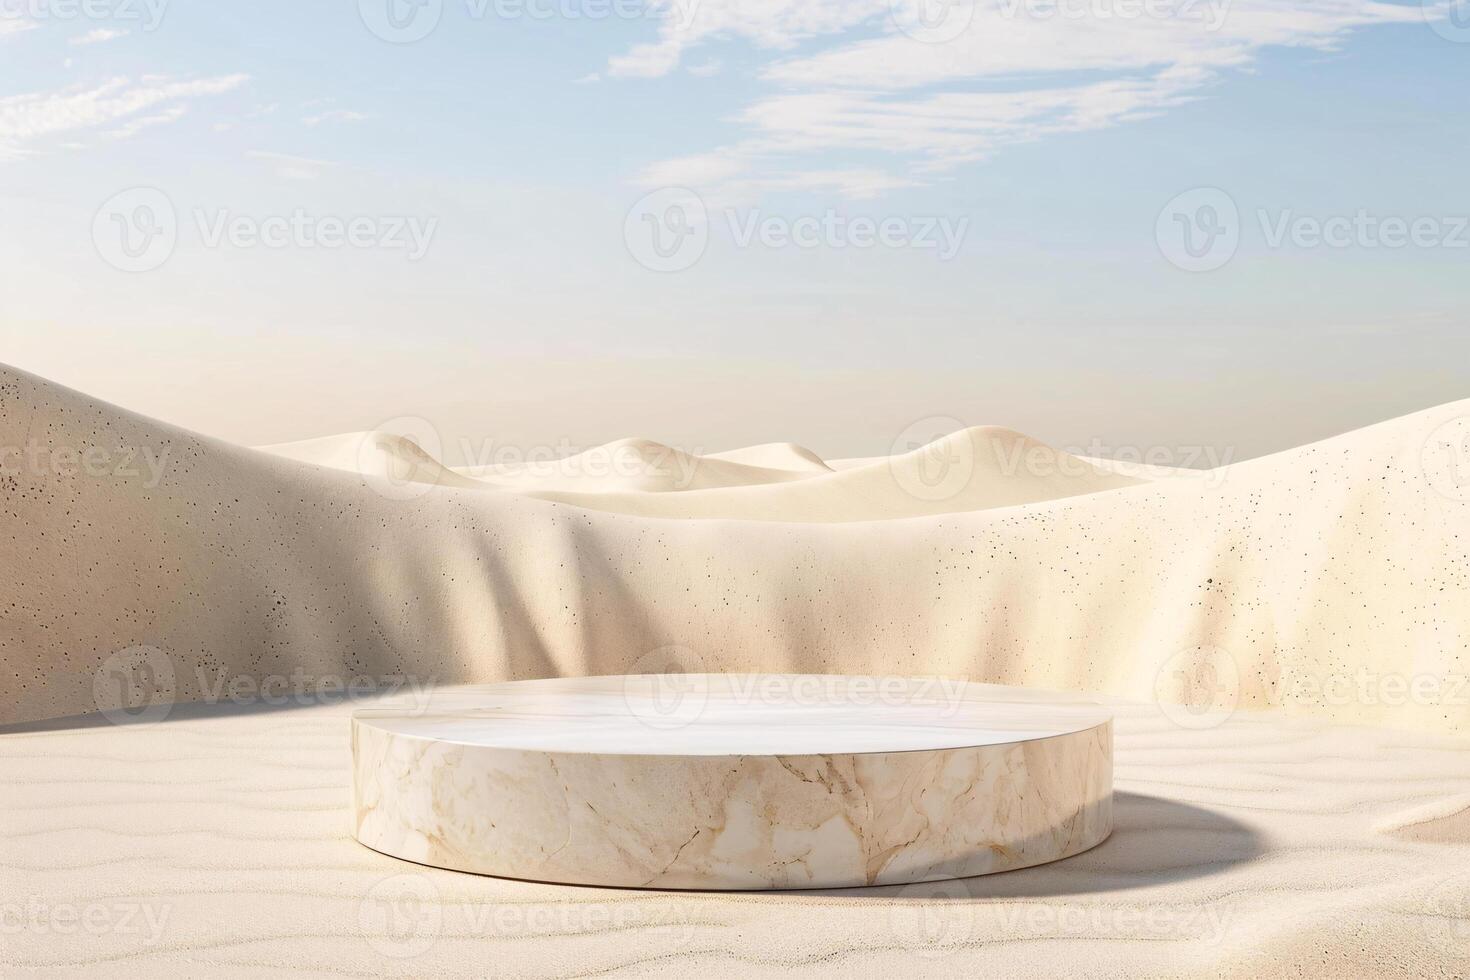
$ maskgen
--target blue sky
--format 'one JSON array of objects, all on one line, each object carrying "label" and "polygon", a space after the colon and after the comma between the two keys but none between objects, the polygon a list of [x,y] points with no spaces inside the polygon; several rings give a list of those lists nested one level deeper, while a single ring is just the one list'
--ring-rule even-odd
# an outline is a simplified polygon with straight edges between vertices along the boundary
[{"label": "blue sky", "polygon": [[[1470,32],[1435,5],[1181,0],[1098,0],[1000,0],[933,8],[927,29],[908,0],[791,2],[550,0],[475,17],[471,0],[445,0],[433,31],[415,43],[388,43],[368,27],[389,4],[92,0],[94,17],[64,0],[0,0],[0,256],[9,279],[0,302],[0,360],[202,431],[257,444],[372,426],[391,414],[425,414],[451,434],[588,445],[633,433],[709,450],[774,439],[804,440],[826,454],[879,452],[917,417],[1012,425],[1062,445],[1218,445],[1249,456],[1470,394],[1468,263],[1455,220],[1470,213],[1463,163],[1470,125],[1459,101],[1470,80]],[[1179,194],[1221,190],[1237,212],[1238,244],[1210,271],[1180,269],[1162,235]],[[165,195],[177,238],[156,267],[125,272],[96,237],[137,187]],[[671,186],[693,195],[708,245],[674,271],[652,271],[634,233],[670,218],[666,200],[645,216],[645,196]],[[360,248],[208,240],[207,228],[236,218],[253,228],[290,216],[375,222]],[[1432,219],[1422,244],[1391,248],[1359,232],[1343,247],[1268,239],[1267,226],[1360,215],[1374,221]],[[777,232],[838,223],[811,246],[740,241],[740,229],[765,221]],[[892,243],[859,248],[846,228],[854,218],[896,222]],[[420,257],[392,245],[392,225],[410,219],[433,231]],[[922,246],[935,223],[960,236],[952,256]]]}]

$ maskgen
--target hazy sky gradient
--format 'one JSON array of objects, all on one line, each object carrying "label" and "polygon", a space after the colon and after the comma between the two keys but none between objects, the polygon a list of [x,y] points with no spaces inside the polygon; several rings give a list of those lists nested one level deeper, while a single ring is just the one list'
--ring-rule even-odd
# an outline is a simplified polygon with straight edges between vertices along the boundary
[{"label": "hazy sky gradient", "polygon": [[[97,20],[33,0],[0,0],[0,351],[1,360],[160,418],[245,443],[267,443],[364,428],[408,412],[432,419],[452,445],[460,436],[523,445],[588,445],[635,434],[708,451],[789,438],[832,456],[882,453],[913,420],[931,415],[1013,426],[1063,446],[1213,445],[1247,457],[1470,395],[1470,247],[1273,246],[1259,216],[1432,218],[1447,237],[1470,208],[1463,158],[1470,130],[1460,99],[1470,79],[1470,38],[1438,9],[1365,3],[1236,3],[1126,19],[1111,0],[1078,1],[1051,17],[1020,0],[978,5],[957,38],[925,44],[899,29],[909,9],[848,0],[752,5],[712,0],[598,19],[611,0],[545,0],[537,8],[584,16],[476,16],[464,0],[446,0],[434,31],[417,43],[391,44],[371,32],[356,4],[171,2],[155,24],[141,0]],[[401,249],[209,246],[195,216],[265,218],[294,214],[436,222],[426,254],[414,262]],[[828,215],[966,228],[953,259],[926,249],[740,246],[742,222]],[[660,273],[643,268],[625,236],[625,218],[643,195],[666,184],[692,188],[708,209],[709,246],[689,269]],[[159,269],[129,273],[110,266],[93,237],[101,205],[135,186],[162,190],[178,215],[177,245]],[[1239,249],[1221,269],[1190,273],[1170,263],[1155,234],[1160,212],[1178,193],[1219,187],[1239,209]]]}]

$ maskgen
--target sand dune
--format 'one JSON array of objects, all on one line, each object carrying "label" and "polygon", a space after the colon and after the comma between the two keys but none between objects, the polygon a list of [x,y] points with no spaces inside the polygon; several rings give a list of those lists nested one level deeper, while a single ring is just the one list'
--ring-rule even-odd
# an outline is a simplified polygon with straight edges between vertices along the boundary
[{"label": "sand dune", "polygon": [[[0,724],[94,710],[94,677],[110,655],[142,644],[160,649],[175,665],[170,696],[195,701],[209,688],[203,669],[256,677],[281,673],[411,675],[444,683],[626,671],[654,651],[678,645],[689,669],[940,673],[986,681],[1189,702],[1204,714],[1273,707],[1340,721],[1449,732],[1470,730],[1462,698],[1470,620],[1470,508],[1423,455],[1470,407],[1454,404],[1220,471],[1213,478],[1140,482],[1080,464],[1005,429],[973,429],[892,460],[780,483],[667,493],[522,493],[390,480],[300,463],[218,442],[131,414],[21,372],[6,370],[0,390],[0,445],[40,447],[42,457],[4,480],[7,615],[0,621],[0,667],[17,685],[0,706]],[[55,462],[88,451],[164,460],[158,475],[77,471]],[[391,443],[383,454],[408,462],[407,475],[449,478],[406,446]],[[362,455],[327,444],[336,460]],[[537,499],[563,496],[598,509]]]},{"label": "sand dune", "polygon": [[743,487],[785,482],[807,478],[814,470],[798,458],[794,469],[752,462],[756,458],[774,458],[779,454],[764,452],[767,447],[754,447],[747,459],[694,455],[651,440],[630,438],[609,443],[565,458],[531,461],[508,466],[494,464],[456,468],[457,472],[472,477],[488,486],[525,492],[540,491],[561,491],[585,493],[609,492],[652,493],[695,491],[716,488]]},{"label": "sand dune", "polygon": [[374,485],[385,487],[407,483],[474,489],[478,483],[446,466],[409,436],[383,431],[364,431],[261,447],[262,451],[284,458],[359,474],[370,479]]},{"label": "sand dune", "polygon": [[[250,451],[151,420],[16,370],[0,372],[0,726],[0,875],[0,973],[483,975],[487,962],[515,975],[801,975],[1228,976],[1458,976],[1470,970],[1469,686],[1470,588],[1470,402],[1445,406],[1291,451],[1206,472],[1147,471],[1066,456],[1007,429],[970,429],[900,457],[833,462],[785,444],[704,456],[673,456],[646,440],[626,443],[648,472],[594,474],[583,461],[548,473],[445,467],[410,433],[368,433]],[[1117,832],[1097,850],[1057,865],[986,879],[822,895],[662,895],[497,881],[397,863],[352,842],[347,807],[346,710],[331,692],[672,668],[942,675],[1118,697]],[[48,922],[74,913],[130,916],[131,926],[68,934],[9,927],[14,913]]]},{"label": "sand dune", "polygon": [[705,458],[723,460],[772,469],[793,471],[826,472],[832,469],[821,457],[809,449],[792,443],[768,443],[719,453],[706,454]]},{"label": "sand dune", "polygon": [[[809,451],[790,444],[767,444],[721,454],[694,455],[645,439],[626,439],[562,459],[521,464],[454,467],[443,485],[504,490],[590,509],[652,517],[730,519],[812,523],[869,521],[969,511],[1041,501],[1133,485],[1141,480],[1126,474],[1128,467],[1090,461],[1061,452],[1014,431],[996,427],[977,427],[957,432],[900,456],[850,462],[838,473]],[[433,484],[442,470],[402,437],[365,433],[264,448],[267,452],[374,477],[390,471],[402,478]],[[383,444],[384,452],[363,453],[361,446]]]},{"label": "sand dune", "polygon": [[752,486],[790,481],[829,471],[814,454],[786,444],[752,447],[730,453],[698,456],[646,439],[623,439],[567,456],[554,456],[549,449],[537,454],[510,453],[512,460],[452,466],[444,464],[410,434],[380,431],[352,433],[256,448],[273,455],[372,477],[386,477],[396,481],[479,489],[496,489],[520,492],[651,493]]},{"label": "sand dune", "polygon": [[977,427],[952,434],[908,453],[837,471],[809,475],[798,481],[740,486],[725,485],[673,496],[655,496],[624,491],[599,493],[581,490],[530,491],[530,495],[586,508],[648,517],[747,520],[808,523],[873,521],[972,511],[1055,499],[1134,485],[1134,478],[1114,474],[1010,430],[994,427]]}]

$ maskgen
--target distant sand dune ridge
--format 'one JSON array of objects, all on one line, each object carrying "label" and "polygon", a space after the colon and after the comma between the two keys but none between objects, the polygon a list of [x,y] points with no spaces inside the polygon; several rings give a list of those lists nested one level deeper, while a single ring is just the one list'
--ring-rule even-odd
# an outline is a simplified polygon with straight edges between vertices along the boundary
[{"label": "distant sand dune ridge", "polygon": [[[1234,710],[1279,707],[1329,720],[1470,733],[1470,656],[1470,469],[1459,456],[1469,403],[1449,405],[1189,480],[1092,463],[1003,428],[970,428],[900,455],[829,467],[811,451],[783,444],[699,457],[640,439],[611,445],[635,464],[626,472],[582,463],[450,468],[410,437],[371,432],[255,451],[185,432],[12,369],[0,368],[0,549],[0,725],[95,710],[99,674],[119,651],[155,647],[169,662],[166,696],[189,702],[218,691],[219,678],[401,676],[447,683],[636,670],[654,650],[677,646],[689,669],[940,674],[1189,705],[1175,713],[1182,727],[1211,725]],[[121,462],[130,456],[163,461],[158,473]]]}]

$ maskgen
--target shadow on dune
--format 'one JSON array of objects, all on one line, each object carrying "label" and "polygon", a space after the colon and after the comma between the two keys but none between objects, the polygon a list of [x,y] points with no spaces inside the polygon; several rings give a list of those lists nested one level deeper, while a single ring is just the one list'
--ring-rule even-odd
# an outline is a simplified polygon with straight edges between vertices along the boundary
[{"label": "shadow on dune", "polygon": [[881,887],[806,890],[782,894],[821,894],[852,899],[869,898],[929,901],[1047,897],[1118,891],[1173,883],[1211,876],[1253,859],[1265,851],[1259,833],[1230,817],[1179,801],[1128,792],[1114,792],[1114,830],[1108,839],[1090,850],[1058,862],[984,876]]},{"label": "shadow on dune", "polygon": [[270,702],[259,700],[237,702],[233,700],[185,702],[171,705],[164,717],[158,718],[143,714],[132,716],[116,713],[110,716],[95,712],[0,725],[0,736],[116,727],[124,729],[179,722],[286,712],[298,709],[348,703],[356,707],[372,707],[378,701],[409,695],[383,692],[370,694],[329,694],[300,699],[294,696]]}]

